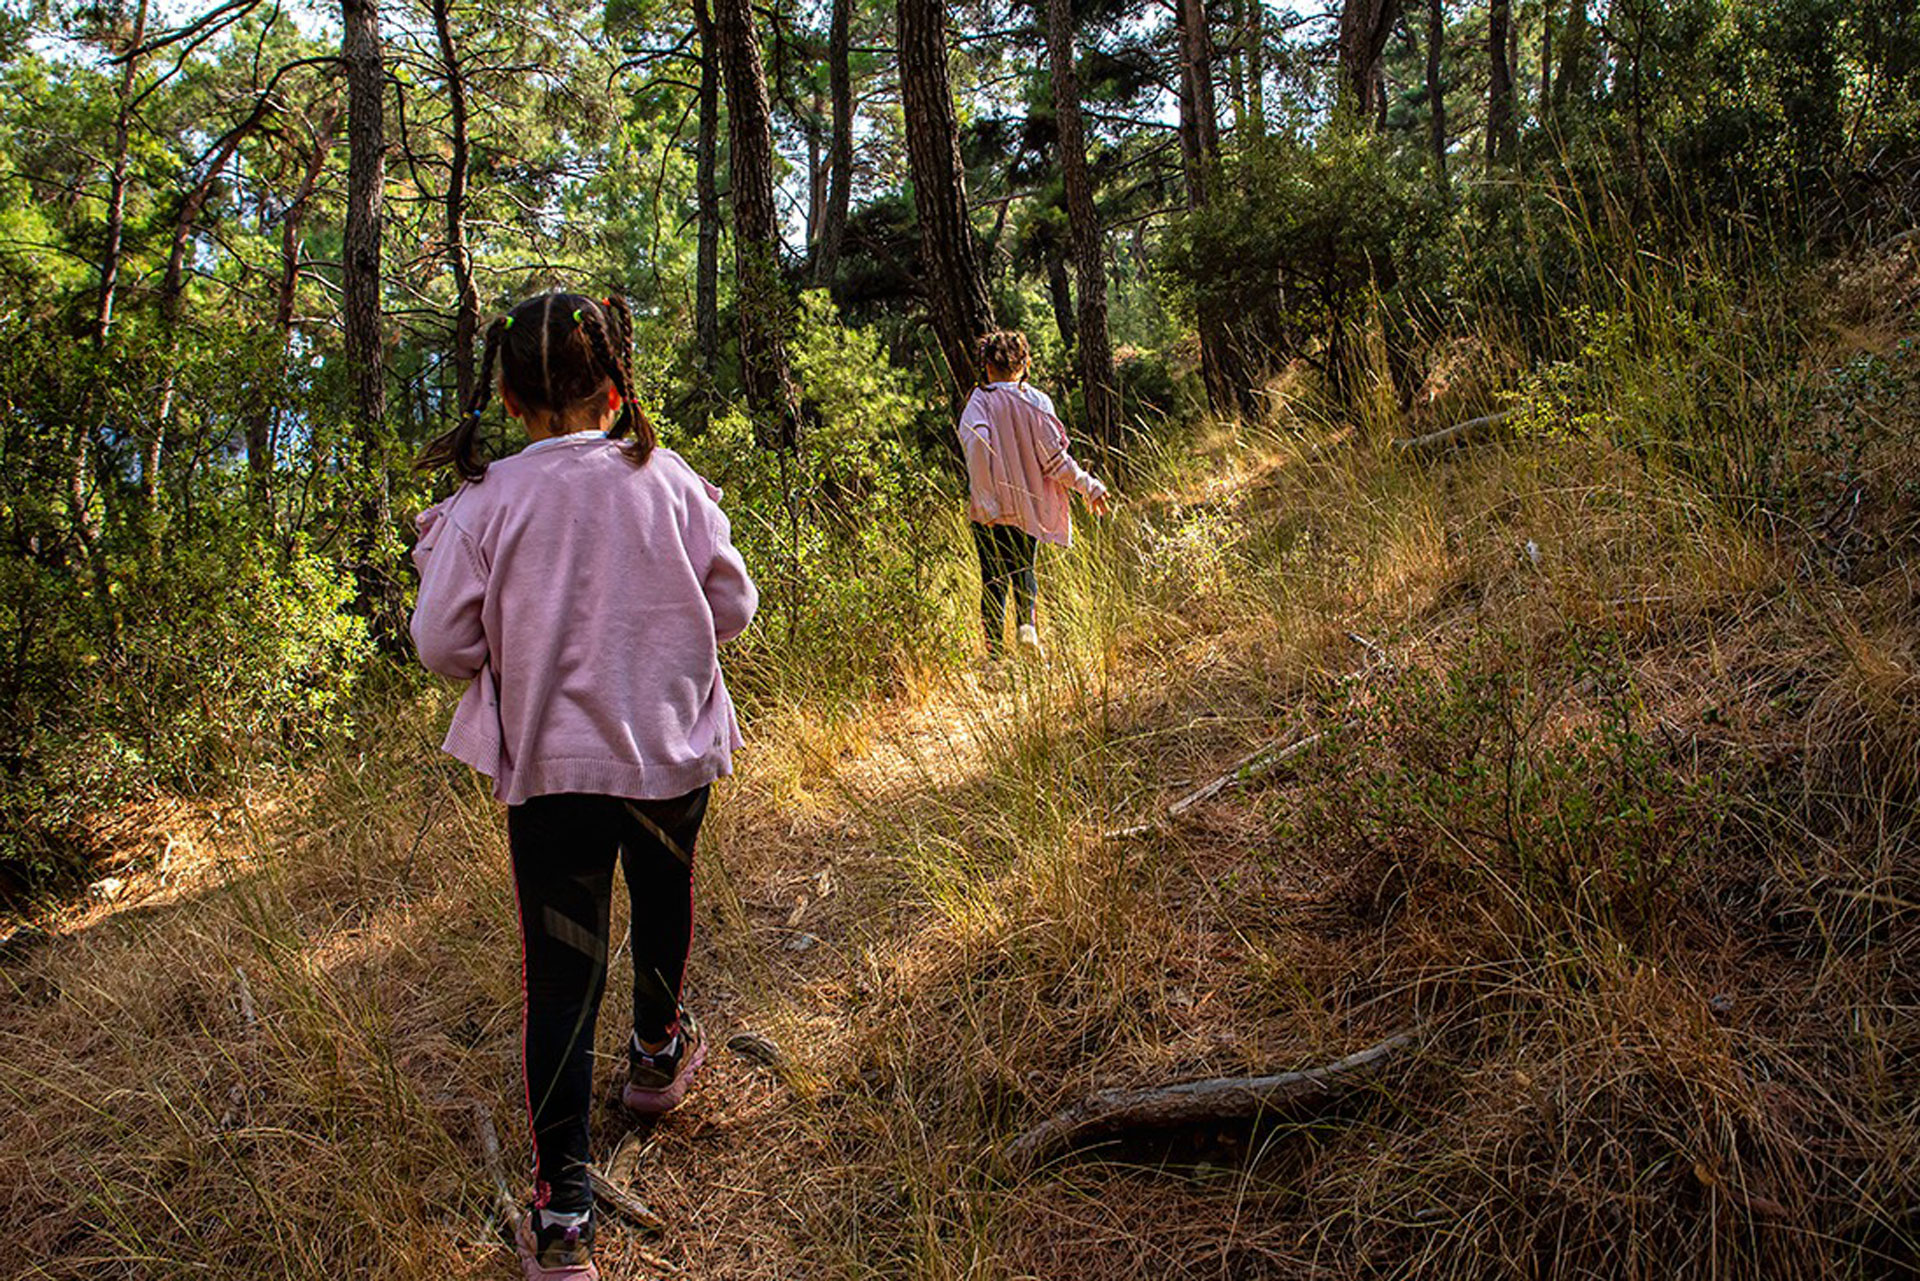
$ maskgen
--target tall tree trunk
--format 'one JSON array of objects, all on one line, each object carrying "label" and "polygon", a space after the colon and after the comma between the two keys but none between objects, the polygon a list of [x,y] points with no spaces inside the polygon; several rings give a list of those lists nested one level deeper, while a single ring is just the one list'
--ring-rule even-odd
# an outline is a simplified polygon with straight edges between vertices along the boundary
[{"label": "tall tree trunk", "polygon": [[1237,137],[1244,140],[1249,108],[1246,91],[1245,69],[1246,53],[1245,40],[1248,0],[1232,0],[1231,10],[1232,38],[1228,48],[1228,83],[1234,114],[1234,125]]},{"label": "tall tree trunk", "polygon": [[1490,0],[1488,15],[1488,33],[1487,46],[1490,70],[1488,96],[1487,158],[1490,164],[1508,164],[1514,158],[1517,142],[1514,103],[1514,85],[1510,46],[1511,0]]},{"label": "tall tree trunk", "polygon": [[720,213],[716,180],[719,103],[719,70],[713,30],[707,0],[694,0],[694,18],[701,43],[696,166],[697,238],[695,318],[699,369],[704,385],[699,417],[704,425],[717,363],[718,333],[718,247],[720,232]]},{"label": "tall tree trunk", "polygon": [[1077,336],[1066,254],[1050,246],[1045,257],[1050,303],[1064,350],[1074,350]]},{"label": "tall tree trunk", "polygon": [[450,132],[449,176],[444,201],[446,251],[455,286],[456,300],[453,357],[456,380],[457,412],[464,412],[475,394],[475,345],[479,327],[479,302],[466,230],[467,197],[470,167],[467,90],[450,23],[451,0],[432,0],[432,11],[443,76],[447,85]]},{"label": "tall tree trunk", "polygon": [[1542,11],[1542,25],[1539,49],[1540,71],[1538,117],[1543,124],[1548,119],[1553,87],[1552,71],[1555,13],[1554,0],[1543,0]]},{"label": "tall tree trunk", "polygon": [[1253,137],[1265,137],[1264,106],[1265,42],[1264,0],[1248,0],[1246,21],[1242,37],[1245,44],[1247,63],[1246,71],[1250,130]]},{"label": "tall tree trunk", "polygon": [[834,287],[849,212],[853,156],[854,105],[851,82],[850,61],[852,0],[834,0],[831,16],[828,55],[829,84],[832,109],[832,136],[828,160],[828,191],[814,275],[815,283]]},{"label": "tall tree trunk", "polygon": [[1345,0],[1340,15],[1338,43],[1342,90],[1351,102],[1357,121],[1376,123],[1385,105],[1382,63],[1384,49],[1399,14],[1401,0]]},{"label": "tall tree trunk", "polygon": [[99,272],[100,281],[93,334],[96,345],[104,345],[111,328],[123,247],[126,197],[130,180],[130,140],[137,74],[140,63],[138,51],[144,40],[149,9],[148,0],[138,0],[133,24],[123,52],[120,78],[116,91],[114,142],[110,173],[105,233]]},{"label": "tall tree trunk", "polygon": [[964,170],[959,149],[957,120],[950,89],[945,28],[946,6],[927,0],[899,0],[897,12],[900,79],[911,175],[919,224],[924,285],[934,326],[953,378],[957,399],[980,379],[974,351],[979,338],[993,327],[991,303],[969,219]]},{"label": "tall tree trunk", "polygon": [[716,0],[713,27],[728,103],[731,196],[733,209],[742,377],[758,440],[763,446],[790,452],[798,447],[798,407],[784,343],[792,309],[780,268],[778,227],[773,196],[773,148],[769,102],[750,0]]},{"label": "tall tree trunk", "polygon": [[260,124],[271,108],[271,100],[263,94],[249,114],[216,142],[199,179],[184,194],[174,216],[168,260],[161,286],[159,304],[162,326],[175,358],[169,361],[156,411],[138,430],[144,433],[141,445],[141,472],[144,531],[150,559],[157,555],[160,511],[160,476],[163,452],[174,413],[177,389],[175,367],[180,346],[179,329],[185,286],[185,263],[192,231],[213,190],[242,141]]},{"label": "tall tree trunk", "polygon": [[[1179,132],[1189,209],[1206,208],[1211,196],[1212,171],[1218,157],[1218,136],[1212,89],[1211,41],[1204,0],[1179,0],[1176,16],[1180,51]],[[1246,378],[1231,339],[1231,331],[1219,302],[1203,291],[1196,301],[1196,318],[1203,380],[1211,409],[1222,414],[1237,412],[1244,404]]]},{"label": "tall tree trunk", "polygon": [[386,408],[385,362],[382,341],[382,242],[385,150],[384,125],[384,71],[377,0],[343,0],[343,51],[348,93],[348,185],[343,238],[344,355],[353,379],[352,425],[357,456],[354,461],[363,490],[357,539],[360,603],[371,611],[376,631],[388,642],[400,634],[402,625],[392,578],[377,561],[391,519],[388,480],[381,444]]},{"label": "tall tree trunk", "polygon": [[1113,383],[1113,369],[1108,324],[1103,235],[1092,196],[1076,66],[1071,0],[1048,0],[1048,44],[1060,163],[1066,200],[1069,241],[1075,267],[1075,284],[1078,301],[1076,362],[1083,393],[1088,433],[1110,453],[1118,444],[1119,406]]},{"label": "tall tree trunk", "polygon": [[1443,64],[1445,37],[1445,0],[1428,0],[1428,33],[1425,82],[1430,114],[1430,149],[1433,160],[1436,184],[1443,193],[1449,189],[1449,177],[1447,165],[1447,121]]}]

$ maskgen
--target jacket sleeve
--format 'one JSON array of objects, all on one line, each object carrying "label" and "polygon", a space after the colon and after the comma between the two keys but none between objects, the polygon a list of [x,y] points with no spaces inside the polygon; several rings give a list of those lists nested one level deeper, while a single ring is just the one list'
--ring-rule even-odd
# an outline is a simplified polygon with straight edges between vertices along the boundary
[{"label": "jacket sleeve", "polygon": [[977,513],[991,519],[998,516],[998,496],[992,480],[991,461],[992,444],[989,425],[977,416],[967,415],[962,418],[959,428],[959,435],[969,483],[969,496]]},{"label": "jacket sleeve", "polygon": [[1042,442],[1043,472],[1049,480],[1080,493],[1090,502],[1106,496],[1107,487],[1070,456],[1066,432],[1055,417],[1048,416],[1045,421],[1053,439]]},{"label": "jacket sleeve", "polygon": [[431,672],[460,679],[470,679],[479,674],[489,657],[482,616],[487,578],[476,550],[467,535],[437,508],[424,512],[416,523],[421,533],[412,556],[422,578],[409,628],[421,663]]},{"label": "jacket sleeve", "polygon": [[699,550],[706,564],[700,567],[702,588],[713,617],[716,638],[721,644],[734,639],[746,630],[757,610],[758,592],[739,553],[730,541],[730,522],[718,503],[721,491],[703,480],[702,484],[709,500],[706,504],[707,527],[705,545]]}]

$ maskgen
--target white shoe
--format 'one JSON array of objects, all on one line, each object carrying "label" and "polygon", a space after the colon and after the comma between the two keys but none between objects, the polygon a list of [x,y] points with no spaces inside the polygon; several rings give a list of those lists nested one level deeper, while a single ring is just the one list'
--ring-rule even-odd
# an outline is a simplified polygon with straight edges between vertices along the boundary
[{"label": "white shoe", "polygon": [[1043,649],[1036,628],[1033,624],[1021,624],[1017,631],[1017,644],[1026,657],[1037,659],[1043,656]]}]

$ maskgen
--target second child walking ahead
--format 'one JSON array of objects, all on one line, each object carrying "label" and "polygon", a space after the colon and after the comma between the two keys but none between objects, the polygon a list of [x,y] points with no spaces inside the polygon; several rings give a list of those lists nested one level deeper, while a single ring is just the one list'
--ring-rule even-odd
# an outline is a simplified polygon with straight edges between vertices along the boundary
[{"label": "second child walking ahead", "polygon": [[[741,737],[718,663],[718,646],[746,629],[758,601],[713,488],[656,439],[632,392],[630,317],[623,303],[555,292],[523,302],[489,328],[479,388],[461,424],[422,454],[422,466],[450,465],[467,484],[418,518],[420,589],[411,628],[421,661],[433,672],[469,681],[443,748],[490,777],[505,806],[522,945],[524,1087],[535,1160],[534,1206],[517,1227],[516,1244],[527,1281],[593,1281],[593,1200],[587,1175],[595,1025],[607,974],[613,868],[620,861],[631,899],[634,1008],[623,1102],[638,1113],[662,1113],[680,1102],[705,1053],[704,1036],[679,1004],[692,928],[692,861],[712,782],[728,773]],[[475,437],[497,370],[504,409],[524,421],[531,444],[490,466],[479,458]]]},{"label": "second child walking ahead", "polygon": [[1038,542],[1071,545],[1070,492],[1078,492],[1096,515],[1109,509],[1108,488],[1070,457],[1066,432],[1048,396],[1025,382],[1031,359],[1025,335],[1017,331],[998,331],[982,338],[978,357],[989,381],[974,390],[957,424],[969,478],[969,513],[981,565],[983,622],[990,657],[1003,653],[1006,606],[1010,590],[1016,607],[1017,641],[1032,655],[1040,652],[1035,613],[1037,586],[1035,567]]}]

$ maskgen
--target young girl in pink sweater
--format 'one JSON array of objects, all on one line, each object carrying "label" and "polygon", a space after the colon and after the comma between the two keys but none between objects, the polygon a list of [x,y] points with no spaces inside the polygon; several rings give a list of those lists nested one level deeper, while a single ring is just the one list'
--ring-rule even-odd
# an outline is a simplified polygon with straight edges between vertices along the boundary
[{"label": "young girl in pink sweater", "polygon": [[[420,516],[414,559],[422,577],[411,632],[424,666],[468,683],[443,748],[491,778],[505,806],[523,952],[523,1067],[535,1163],[534,1204],[515,1232],[527,1281],[592,1281],[594,1220],[588,1173],[593,1038],[607,971],[613,863],[622,863],[631,902],[635,997],[623,1102],[638,1113],[662,1113],[679,1103],[707,1048],[698,1024],[679,1005],[692,925],[691,862],[710,791],[742,741],[718,663],[718,646],[746,629],[757,604],[757,592],[733,546],[716,490],[664,447],[632,394],[630,314],[621,302],[555,292],[527,300],[489,326],[479,387],[461,423],[422,453],[421,466],[451,466],[465,484]],[[489,465],[479,457],[476,434],[497,370],[503,408],[526,425],[527,448]]]},{"label": "young girl in pink sweater", "polygon": [[1071,544],[1069,491],[1079,493],[1096,515],[1109,510],[1108,488],[1070,457],[1066,432],[1048,396],[1025,382],[1031,358],[1025,335],[1017,331],[998,331],[982,338],[978,356],[988,380],[972,393],[957,426],[969,476],[969,512],[981,565],[983,618],[989,657],[1003,652],[1006,605],[1010,586],[1016,603],[1016,638],[1023,649],[1037,656],[1041,650],[1035,620],[1037,543]]}]

